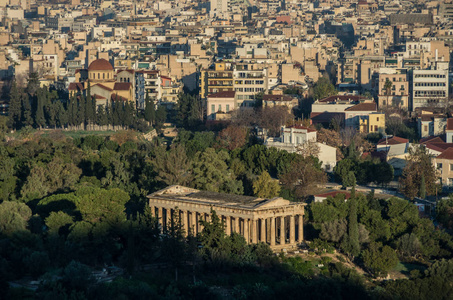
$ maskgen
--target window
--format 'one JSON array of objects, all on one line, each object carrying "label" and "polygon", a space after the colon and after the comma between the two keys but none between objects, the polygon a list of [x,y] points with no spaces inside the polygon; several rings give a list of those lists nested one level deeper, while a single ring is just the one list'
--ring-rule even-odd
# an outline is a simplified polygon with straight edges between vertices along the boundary
[{"label": "window", "polygon": [[229,112],[229,104],[226,104],[226,112]]},{"label": "window", "polygon": [[377,116],[376,121],[379,122],[379,117],[378,118]]},{"label": "window", "polygon": [[442,169],[442,163],[437,163],[437,169]]},{"label": "window", "polygon": [[214,113],[215,111],[215,106],[213,103],[211,106],[211,113]]},{"label": "window", "polygon": [[453,171],[453,164],[450,164],[450,171]]},{"label": "window", "polygon": [[426,125],[424,125],[424,131],[428,131],[428,126]]},{"label": "window", "polygon": [[373,126],[375,127],[375,130],[373,131],[377,132],[378,130],[378,126],[377,125]]},{"label": "window", "polygon": [[218,106],[218,111],[222,111],[222,108],[220,104]]},{"label": "window", "polygon": [[452,186],[453,184],[453,178],[448,178],[448,185]]}]

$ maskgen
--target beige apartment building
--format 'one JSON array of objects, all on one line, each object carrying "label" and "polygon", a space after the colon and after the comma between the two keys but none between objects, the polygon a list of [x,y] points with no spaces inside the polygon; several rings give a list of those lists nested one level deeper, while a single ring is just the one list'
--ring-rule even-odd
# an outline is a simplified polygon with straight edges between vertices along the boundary
[{"label": "beige apartment building", "polygon": [[237,93],[234,91],[224,91],[226,92],[221,92],[213,94],[207,96],[207,105],[206,110],[207,116],[207,120],[218,120],[217,114],[221,112],[222,113],[229,113],[237,108],[237,104],[235,94]]},{"label": "beige apartment building", "polygon": [[453,188],[453,147],[450,147],[445,150],[439,155],[438,156],[433,158],[433,163],[435,167],[438,171],[438,177],[440,178],[442,186],[447,186]]},{"label": "beige apartment building", "polygon": [[[378,107],[381,109],[391,107],[395,107],[407,110],[409,109],[409,85],[408,76],[405,70],[399,70],[393,69],[386,73],[379,73],[378,96]],[[387,81],[390,81],[392,85],[388,91],[385,87]]]},{"label": "beige apartment building", "polygon": [[295,248],[303,241],[303,223],[305,203],[291,202],[280,197],[270,199],[203,191],[182,186],[174,185],[148,195],[151,212],[156,217],[162,230],[168,228],[172,222],[180,222],[186,234],[191,231],[195,236],[203,230],[203,226],[200,221],[209,221],[213,210],[223,223],[226,234],[230,235],[234,232],[241,234],[245,239],[247,243],[257,243],[261,242],[269,244],[273,250]]}]

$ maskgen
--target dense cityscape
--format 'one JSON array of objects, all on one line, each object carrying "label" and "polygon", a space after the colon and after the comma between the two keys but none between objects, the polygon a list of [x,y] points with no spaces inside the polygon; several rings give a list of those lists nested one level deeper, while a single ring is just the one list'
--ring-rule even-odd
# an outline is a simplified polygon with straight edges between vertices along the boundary
[{"label": "dense cityscape", "polygon": [[453,12],[453,0],[179,0],[0,0],[0,299],[412,299],[453,299]]}]

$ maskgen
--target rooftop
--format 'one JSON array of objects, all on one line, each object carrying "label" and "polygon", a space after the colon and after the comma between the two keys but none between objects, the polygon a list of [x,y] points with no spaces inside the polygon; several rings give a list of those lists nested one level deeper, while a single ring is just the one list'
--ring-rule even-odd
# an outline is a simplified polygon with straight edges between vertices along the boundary
[{"label": "rooftop", "polygon": [[441,153],[441,154],[436,157],[438,159],[446,159],[453,160],[453,147],[450,147],[448,148]]},{"label": "rooftop", "polygon": [[410,140],[406,139],[400,137],[394,136],[390,138],[389,139],[388,137],[386,142],[386,138],[381,139],[378,141],[378,145],[391,145],[404,144],[410,142],[408,141]]},{"label": "rooftop", "polygon": [[201,204],[234,208],[239,208],[253,210],[279,206],[299,205],[302,203],[293,203],[280,197],[276,197],[271,199],[265,199],[257,197],[253,197],[240,195],[203,191],[178,185],[174,185],[146,196],[149,198],[157,198],[170,199],[177,202],[190,202],[194,204]]},{"label": "rooftop", "polygon": [[208,95],[208,98],[234,98],[235,96],[235,91],[222,91],[224,92],[219,92],[214,94]]}]

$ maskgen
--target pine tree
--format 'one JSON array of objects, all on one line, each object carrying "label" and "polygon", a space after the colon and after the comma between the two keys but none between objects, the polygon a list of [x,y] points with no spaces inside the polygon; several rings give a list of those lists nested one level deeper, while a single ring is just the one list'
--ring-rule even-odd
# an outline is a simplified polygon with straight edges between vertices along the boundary
[{"label": "pine tree", "polygon": [[9,124],[12,128],[16,129],[20,128],[21,124],[21,113],[22,101],[20,92],[18,87],[17,86],[16,81],[13,81],[12,86],[10,91],[9,110],[9,115],[8,116],[9,120]]}]

